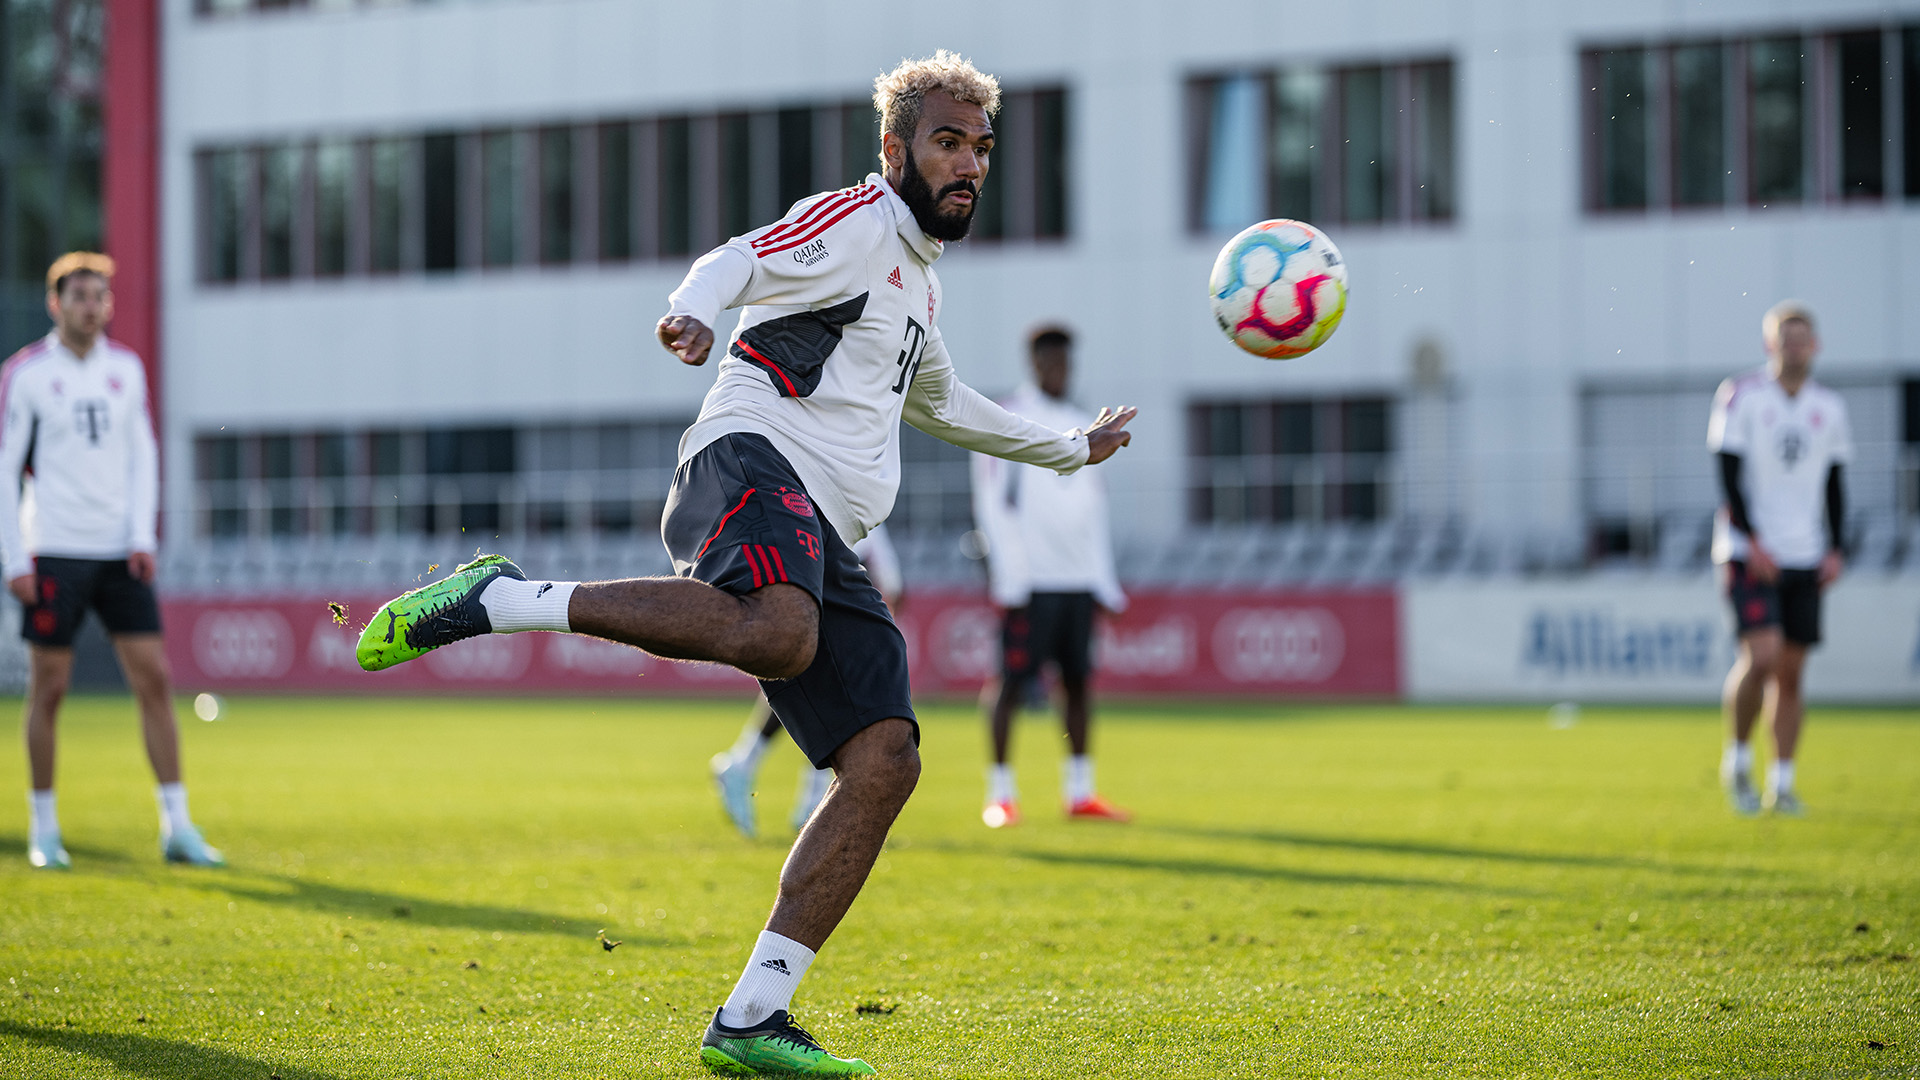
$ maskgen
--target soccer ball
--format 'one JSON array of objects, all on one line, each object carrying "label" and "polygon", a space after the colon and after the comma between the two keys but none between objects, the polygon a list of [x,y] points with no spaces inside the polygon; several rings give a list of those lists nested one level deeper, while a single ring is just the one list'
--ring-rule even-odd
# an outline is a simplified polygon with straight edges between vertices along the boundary
[{"label": "soccer ball", "polygon": [[1306,354],[1327,341],[1341,321],[1347,301],[1347,270],[1338,250],[1322,232],[1303,222],[1286,218],[1260,222],[1239,233],[1222,248],[1215,262],[1210,279],[1210,302],[1215,319],[1224,333],[1244,351],[1270,359],[1288,359]]}]

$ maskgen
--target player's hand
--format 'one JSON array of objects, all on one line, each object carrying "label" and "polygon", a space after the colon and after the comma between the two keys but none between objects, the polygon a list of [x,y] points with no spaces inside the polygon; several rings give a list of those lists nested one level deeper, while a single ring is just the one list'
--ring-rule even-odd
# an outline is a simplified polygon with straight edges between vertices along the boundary
[{"label": "player's hand", "polygon": [[712,331],[699,320],[687,315],[665,317],[656,325],[657,336],[663,346],[676,354],[683,363],[692,366],[702,365],[707,359],[715,340]]},{"label": "player's hand", "polygon": [[1107,459],[1121,447],[1130,444],[1131,434],[1124,428],[1137,414],[1137,408],[1125,406],[1116,410],[1103,407],[1093,423],[1085,432],[1089,446],[1088,465],[1096,464]]},{"label": "player's hand", "polygon": [[135,580],[145,584],[151,584],[156,576],[156,565],[154,555],[150,552],[134,552],[129,554],[127,561],[129,573]]},{"label": "player's hand", "polygon": [[32,573],[27,573],[9,580],[8,585],[10,591],[24,606],[31,607],[37,603],[37,582],[36,575]]},{"label": "player's hand", "polygon": [[1824,588],[1831,585],[1840,578],[1844,569],[1844,559],[1838,552],[1830,551],[1823,557],[1818,570],[1818,578],[1820,586]]},{"label": "player's hand", "polygon": [[1778,579],[1778,566],[1757,540],[1750,540],[1747,561],[1750,574],[1757,581],[1763,584],[1770,584]]}]

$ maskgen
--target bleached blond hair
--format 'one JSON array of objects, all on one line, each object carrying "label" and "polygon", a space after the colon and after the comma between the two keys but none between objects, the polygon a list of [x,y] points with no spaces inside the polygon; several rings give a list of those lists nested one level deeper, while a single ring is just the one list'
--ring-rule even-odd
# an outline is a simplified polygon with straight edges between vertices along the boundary
[{"label": "bleached blond hair", "polygon": [[910,140],[916,132],[924,97],[929,93],[943,93],[961,102],[981,106],[990,118],[997,113],[1000,103],[1000,87],[997,79],[978,70],[966,58],[942,48],[930,58],[915,60],[904,59],[893,70],[876,78],[873,100],[879,114],[882,134],[892,132],[901,138]]},{"label": "bleached blond hair", "polygon": [[1775,304],[1763,316],[1762,328],[1764,340],[1771,342],[1777,340],[1780,328],[1786,322],[1796,320],[1804,322],[1811,331],[1814,327],[1814,319],[1810,308],[1801,301],[1789,299]]},{"label": "bleached blond hair", "polygon": [[87,273],[96,275],[110,282],[116,271],[116,265],[112,258],[100,253],[85,251],[73,251],[62,255],[52,263],[46,274],[47,293],[56,295],[61,291],[67,278],[77,273]]}]

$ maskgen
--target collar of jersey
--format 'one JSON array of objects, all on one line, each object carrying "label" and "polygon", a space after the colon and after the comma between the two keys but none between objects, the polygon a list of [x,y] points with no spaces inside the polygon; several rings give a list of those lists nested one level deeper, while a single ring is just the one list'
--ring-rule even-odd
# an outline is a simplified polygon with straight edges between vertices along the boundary
[{"label": "collar of jersey", "polygon": [[927,236],[919,227],[910,208],[885,179],[879,173],[871,173],[866,182],[879,186],[888,195],[884,201],[890,208],[895,219],[898,234],[924,263],[931,264],[939,258],[944,249],[943,243]]},{"label": "collar of jersey", "polygon": [[92,349],[84,356],[77,355],[68,348],[56,330],[49,332],[47,339],[51,350],[58,356],[74,361],[82,362],[98,356],[104,355],[107,339],[104,333],[97,337]]}]

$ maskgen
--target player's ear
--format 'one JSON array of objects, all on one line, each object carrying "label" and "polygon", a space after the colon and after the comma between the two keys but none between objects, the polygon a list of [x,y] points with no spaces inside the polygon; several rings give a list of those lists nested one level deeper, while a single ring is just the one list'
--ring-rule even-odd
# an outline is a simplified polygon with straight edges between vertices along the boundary
[{"label": "player's ear", "polygon": [[882,134],[882,153],[888,172],[904,171],[906,143],[896,132],[888,131]]},{"label": "player's ear", "polygon": [[49,291],[46,296],[46,307],[50,318],[57,322],[60,314],[60,304],[57,292]]}]

